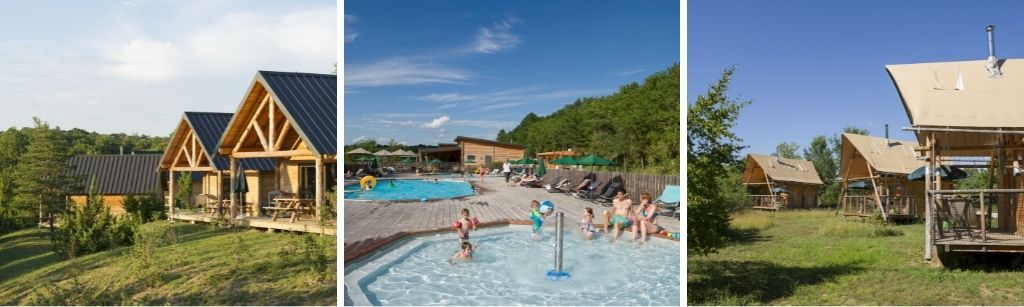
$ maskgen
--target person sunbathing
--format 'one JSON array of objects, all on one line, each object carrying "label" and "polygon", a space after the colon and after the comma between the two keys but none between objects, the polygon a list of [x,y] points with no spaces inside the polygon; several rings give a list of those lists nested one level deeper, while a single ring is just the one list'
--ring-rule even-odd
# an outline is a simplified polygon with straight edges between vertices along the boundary
[{"label": "person sunbathing", "polygon": [[573,192],[576,194],[580,193],[582,189],[584,189],[588,187],[590,185],[591,181],[589,178],[585,178],[580,184],[574,188],[573,187]]}]

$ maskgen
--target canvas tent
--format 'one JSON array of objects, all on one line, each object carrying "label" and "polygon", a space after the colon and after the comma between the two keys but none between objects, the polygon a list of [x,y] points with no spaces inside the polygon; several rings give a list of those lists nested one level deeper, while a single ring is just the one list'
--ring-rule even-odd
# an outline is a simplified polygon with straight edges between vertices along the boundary
[{"label": "canvas tent", "polygon": [[[911,181],[907,178],[910,173],[926,164],[918,158],[918,154],[914,151],[915,141],[896,140],[848,133],[844,133],[842,137],[839,174],[842,186],[839,202],[839,211],[846,216],[871,216],[878,208],[884,219],[899,218],[912,218],[924,216],[923,197],[923,182]],[[849,185],[858,182],[866,183],[868,189],[863,193],[853,192]]]},{"label": "canvas tent", "polygon": [[907,129],[915,132],[922,154],[926,156],[929,169],[967,159],[981,162],[989,171],[989,180],[994,183],[992,189],[948,189],[948,181],[930,176],[925,178],[926,241],[925,257],[931,259],[933,246],[942,245],[945,251],[1004,251],[1024,249],[1024,227],[1019,227],[1023,209],[1024,176],[1013,176],[1013,163],[1024,164],[1024,105],[1020,99],[1024,93],[1024,59],[1007,59],[994,61],[1002,75],[991,75],[986,61],[968,61],[891,65],[886,68],[896,88],[912,126]]},{"label": "canvas tent", "polygon": [[747,186],[751,194],[754,209],[811,208],[817,206],[817,195],[822,183],[814,166],[810,161],[784,158],[757,154],[748,154],[742,179],[742,183]]}]

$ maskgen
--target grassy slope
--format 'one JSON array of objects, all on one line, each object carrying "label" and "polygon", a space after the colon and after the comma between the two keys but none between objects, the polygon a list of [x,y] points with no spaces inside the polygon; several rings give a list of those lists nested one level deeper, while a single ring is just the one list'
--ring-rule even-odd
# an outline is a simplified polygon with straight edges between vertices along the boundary
[{"label": "grassy slope", "polygon": [[[990,262],[1002,262],[1001,266],[978,269],[947,269],[935,267],[923,260],[923,224],[894,226],[904,235],[873,237],[847,229],[858,227],[843,224],[856,223],[853,219],[847,222],[829,212],[807,212],[783,212],[770,217],[772,223],[766,223],[756,216],[740,216],[736,224],[744,225],[734,238],[733,243],[716,254],[688,259],[688,301],[690,305],[747,304],[821,305],[1015,305],[1024,301],[1024,270],[1020,269],[1020,258],[976,255],[976,260],[986,256]],[[851,234],[846,236],[826,235],[837,232]]]},{"label": "grassy slope", "polygon": [[[335,275],[336,269],[335,243],[327,244],[330,280],[321,283],[313,282],[315,274],[302,262],[303,239],[300,235],[264,233],[252,230],[244,231],[216,229],[211,226],[176,223],[171,226],[178,234],[178,244],[161,247],[151,256],[160,272],[155,283],[143,283],[133,269],[134,260],[129,255],[129,248],[121,248],[63,261],[49,250],[49,242],[47,232],[33,229],[21,231],[0,237],[0,305],[30,304],[34,296],[39,296],[48,284],[56,282],[63,287],[70,287],[72,276],[77,276],[78,281],[96,293],[115,293],[122,298],[114,303],[153,305],[203,305],[207,304],[250,305],[333,305],[337,303]],[[157,222],[146,225],[159,226],[167,222]]]}]

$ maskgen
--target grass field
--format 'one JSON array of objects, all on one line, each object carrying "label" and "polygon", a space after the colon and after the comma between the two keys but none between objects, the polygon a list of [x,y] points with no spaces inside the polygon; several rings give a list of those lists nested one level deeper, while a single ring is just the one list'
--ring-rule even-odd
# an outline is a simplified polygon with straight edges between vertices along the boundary
[{"label": "grass field", "polygon": [[275,234],[251,230],[219,229],[209,225],[194,225],[179,223],[155,222],[143,226],[147,232],[155,234],[146,242],[64,261],[51,252],[47,231],[34,229],[24,230],[0,237],[0,305],[272,305],[333,305],[337,304],[336,287],[336,238],[331,236]]},{"label": "grass field", "polygon": [[957,269],[940,268],[923,260],[924,224],[883,226],[835,217],[832,211],[794,211],[777,213],[748,212],[734,216],[731,243],[717,253],[702,257],[692,256],[687,260],[687,300],[690,305],[745,305],[754,304],[799,305],[1018,305],[1024,302],[1024,262],[1020,256],[1000,254],[972,254],[961,259]]}]

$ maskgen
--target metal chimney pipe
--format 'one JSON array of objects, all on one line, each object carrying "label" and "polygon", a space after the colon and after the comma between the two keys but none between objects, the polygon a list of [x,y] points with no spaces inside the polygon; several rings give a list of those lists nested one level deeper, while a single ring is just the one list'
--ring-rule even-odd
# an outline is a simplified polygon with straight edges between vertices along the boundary
[{"label": "metal chimney pipe", "polygon": [[122,155],[124,154],[124,149],[123,145],[119,147],[119,154]]},{"label": "metal chimney pipe", "polygon": [[889,136],[889,125],[887,124],[885,124],[885,142],[886,146],[888,146],[890,145]]},{"label": "metal chimney pipe", "polygon": [[995,57],[994,44],[994,25],[990,25],[986,27],[986,29],[988,40],[988,51],[989,59],[990,61],[994,61]]}]

